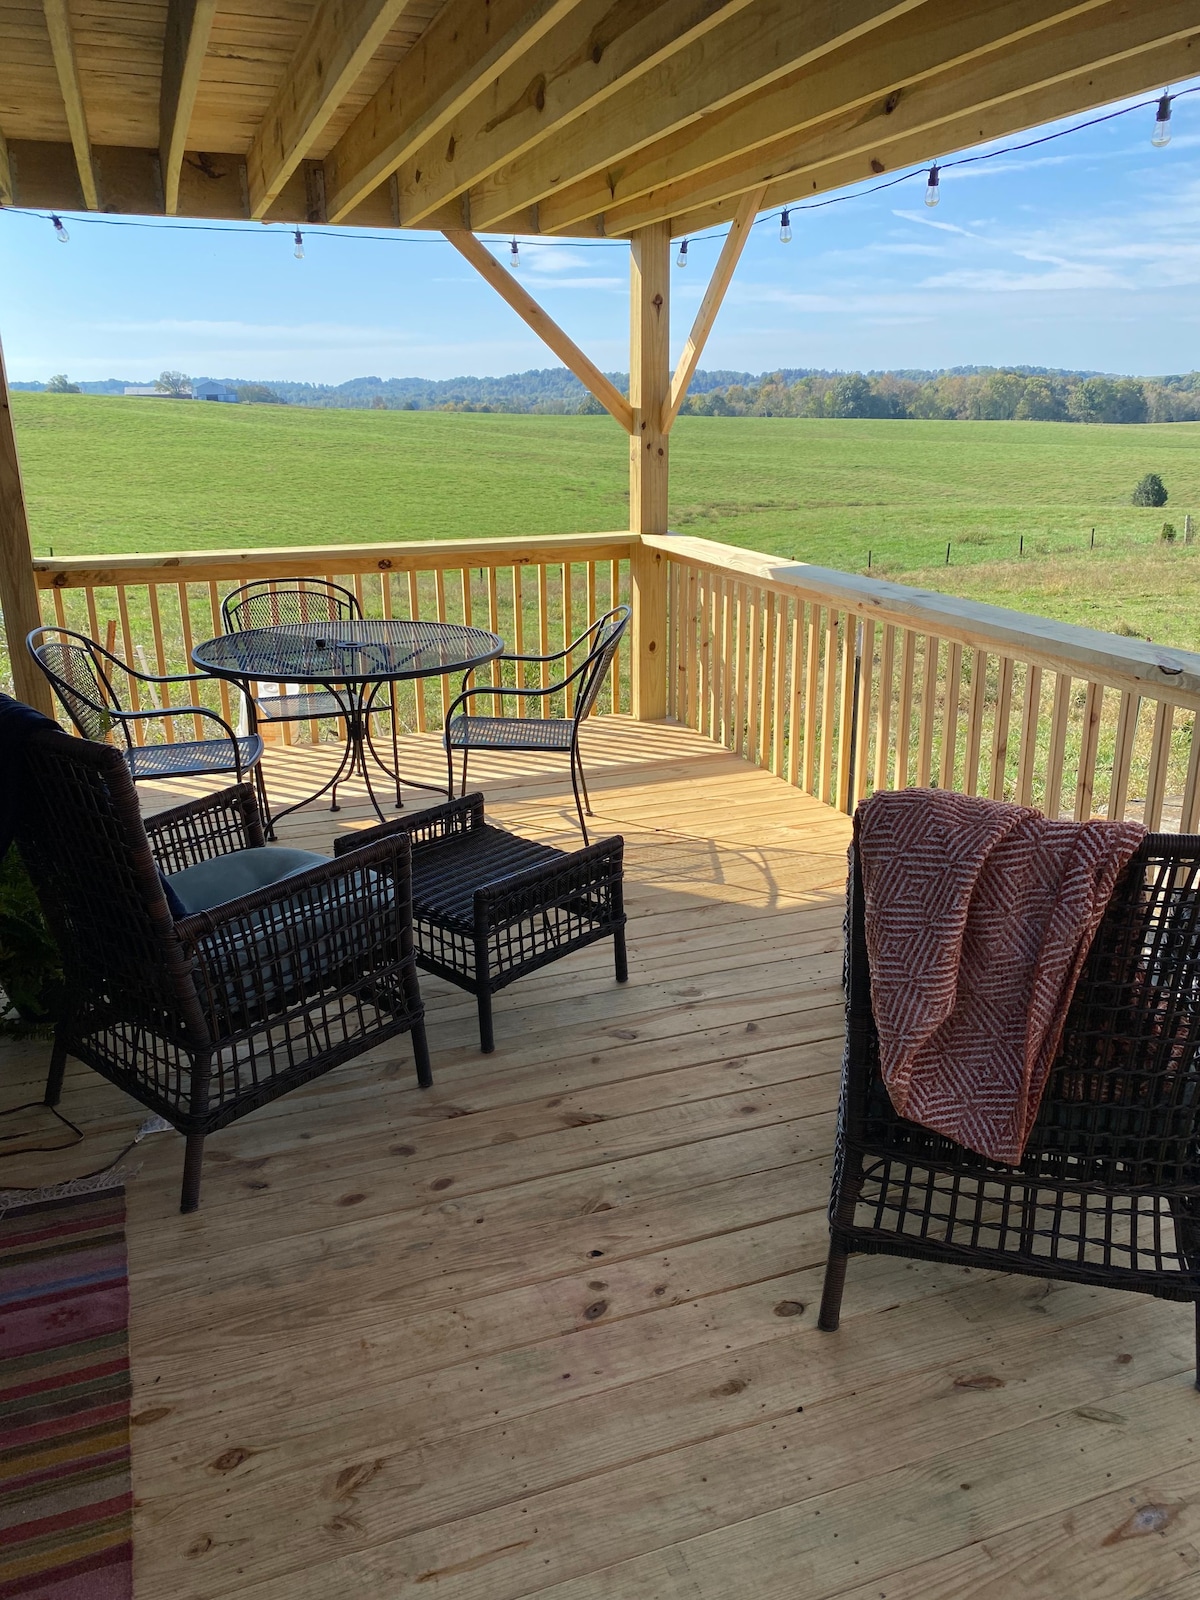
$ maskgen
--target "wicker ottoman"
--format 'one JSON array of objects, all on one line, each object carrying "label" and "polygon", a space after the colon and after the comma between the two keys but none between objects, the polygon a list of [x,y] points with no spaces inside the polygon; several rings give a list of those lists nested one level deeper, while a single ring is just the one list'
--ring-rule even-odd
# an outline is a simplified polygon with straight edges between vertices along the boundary
[{"label": "wicker ottoman", "polygon": [[623,839],[616,835],[570,852],[515,835],[486,822],[483,794],[477,793],[337,842],[337,853],[387,834],[404,831],[412,845],[413,923],[417,965],[474,994],[478,1007],[481,1051],[493,1051],[492,995],[522,976],[603,938],[613,938],[616,981],[627,981],[623,899]]}]

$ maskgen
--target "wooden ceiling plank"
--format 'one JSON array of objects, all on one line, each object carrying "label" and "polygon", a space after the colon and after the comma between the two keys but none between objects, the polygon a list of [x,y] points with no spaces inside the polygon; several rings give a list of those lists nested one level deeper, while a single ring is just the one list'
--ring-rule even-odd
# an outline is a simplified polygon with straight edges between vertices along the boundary
[{"label": "wooden ceiling plank", "polygon": [[[936,128],[877,145],[876,150],[885,175],[985,143],[1014,136],[1053,120],[1079,115],[1129,97],[1157,91],[1164,84],[1181,81],[1200,72],[1200,37],[1178,40],[1041,87],[1025,95],[950,120]],[[762,209],[801,205],[807,199],[871,179],[875,174],[861,154],[835,159],[807,174],[790,174],[769,184]],[[676,214],[671,222],[673,236],[684,236],[731,221],[741,196],[734,196]]]},{"label": "wooden ceiling plank", "polygon": [[604,100],[746,11],[755,0],[628,0],[615,6],[612,0],[581,0],[570,15],[513,66],[466,106],[450,125],[410,157],[398,171],[401,214],[405,225],[419,224],[431,211],[578,118],[592,115]]},{"label": "wooden ceiling plank", "polygon": [[175,215],[178,210],[181,173],[192,115],[216,9],[216,0],[169,0],[164,40],[159,111],[159,146],[165,215]]},{"label": "wooden ceiling plank", "polygon": [[404,12],[414,9],[416,0],[325,0],[318,7],[255,136],[247,156],[251,216],[263,217],[351,90]]},{"label": "wooden ceiling plank", "polygon": [[578,119],[471,187],[471,220],[476,229],[490,229],[511,211],[539,201],[566,183],[623,158],[643,145],[682,128],[752,92],[758,92],[802,66],[917,8],[924,0],[757,0],[722,27],[696,40],[608,98],[587,117]]},{"label": "wooden ceiling plank", "polygon": [[505,71],[571,11],[577,0],[492,0],[485,6],[474,0],[450,0],[411,50],[404,56],[325,158],[328,213],[330,222],[339,222],[431,137],[444,128],[483,87]]},{"label": "wooden ceiling plank", "polygon": [[729,161],[731,152],[747,151],[817,125],[832,114],[894,97],[893,112],[914,82],[944,69],[963,64],[1073,16],[1101,8],[1109,0],[1011,0],[981,8],[971,0],[929,0],[926,5],[760,92],[646,147],[542,199],[539,206],[542,229],[548,233],[565,232],[616,205],[624,204],[700,171]]},{"label": "wooden ceiling plank", "polygon": [[43,9],[85,205],[88,210],[100,210],[98,188],[92,160],[91,145],[68,8],[67,0],[43,0]]},{"label": "wooden ceiling plank", "polygon": [[555,322],[473,233],[463,229],[446,229],[443,234],[448,240],[559,358],[621,425],[627,433],[633,433],[634,421],[631,404],[590,359]]},{"label": "wooden ceiling plank", "polygon": [[675,371],[663,408],[660,429],[663,434],[669,433],[697,369],[706,344],[759,210],[768,192],[764,185],[743,195]]},{"label": "wooden ceiling plank", "polygon": [[15,204],[15,192],[11,160],[8,144],[2,130],[0,130],[0,206],[10,206]]},{"label": "wooden ceiling plank", "polygon": [[888,164],[879,146],[909,135],[928,134],[927,155],[933,159],[935,130],[952,120],[978,113],[1093,69],[1101,68],[1200,32],[1195,0],[1144,0],[1134,9],[1123,0],[1111,0],[1102,10],[1079,16],[1053,30],[1029,38],[998,56],[957,67],[912,86],[890,112],[878,101],[867,110],[837,116],[818,127],[736,157],[624,205],[605,208],[606,231],[622,236],[645,224],[649,218],[671,215],[738,195],[754,184],[779,180],[789,173],[802,174],[843,157],[861,155],[869,175],[871,159]]}]

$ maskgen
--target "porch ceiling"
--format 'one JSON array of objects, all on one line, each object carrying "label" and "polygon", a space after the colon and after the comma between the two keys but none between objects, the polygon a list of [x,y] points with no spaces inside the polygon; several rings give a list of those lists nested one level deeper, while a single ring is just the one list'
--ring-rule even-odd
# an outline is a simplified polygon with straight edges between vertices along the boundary
[{"label": "porch ceiling", "polygon": [[1184,78],[1198,71],[1200,24],[1193,0],[735,0],[122,0],[0,0],[0,203],[198,217],[619,236],[666,219],[676,234],[732,219],[742,195],[765,188],[763,206],[783,204]]}]

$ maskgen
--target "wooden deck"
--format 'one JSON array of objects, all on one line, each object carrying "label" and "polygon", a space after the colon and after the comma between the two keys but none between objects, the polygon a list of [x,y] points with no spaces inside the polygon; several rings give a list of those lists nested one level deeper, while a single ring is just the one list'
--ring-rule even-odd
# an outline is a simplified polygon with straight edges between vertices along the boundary
[{"label": "wooden deck", "polygon": [[[1200,1595],[1200,1398],[1190,1386],[1191,1312],[1139,1297],[872,1258],[852,1261],[841,1332],[816,1331],[841,1033],[840,954],[846,820],[684,729],[607,719],[586,730],[597,830],[627,837],[631,982],[615,986],[608,946],[572,957],[510,989],[496,1004],[497,1053],[477,1053],[473,1002],[441,983],[425,980],[436,1087],[418,1092],[406,1039],[355,1062],[210,1139],[200,1213],[178,1216],[182,1142],[169,1133],[146,1141],[129,1188],[138,1600],[509,1600],[536,1594],[547,1600],[1008,1600],[1183,1600]],[[6,1183],[48,1181],[115,1156],[141,1118],[125,1098],[75,1066],[62,1105],[88,1129],[87,1143],[63,1155],[4,1162]],[[572,837],[565,773],[512,758],[479,773],[494,816],[545,837]],[[284,836],[319,848],[365,819],[363,805],[301,813]],[[26,1098],[44,1071],[45,1046],[7,1046],[2,1060],[4,1104]],[[307,784],[328,751],[273,751],[267,777],[275,793]],[[406,758],[417,777],[439,770],[432,743],[414,740]]]}]

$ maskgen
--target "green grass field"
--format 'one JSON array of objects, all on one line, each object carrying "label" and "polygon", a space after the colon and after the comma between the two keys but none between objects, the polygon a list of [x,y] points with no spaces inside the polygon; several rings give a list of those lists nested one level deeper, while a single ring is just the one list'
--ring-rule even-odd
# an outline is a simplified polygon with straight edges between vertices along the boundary
[{"label": "green grass field", "polygon": [[[679,531],[850,570],[872,570],[901,581],[1200,649],[1200,546],[1182,547],[1183,513],[1200,514],[1200,424],[1084,428],[1078,425],[682,418],[672,437],[672,526]],[[612,530],[627,524],[626,439],[609,419],[234,407],[21,393],[13,397],[37,554],[78,554]],[[1165,511],[1134,508],[1128,501],[1135,482],[1148,470],[1160,473],[1171,495]],[[1157,539],[1164,519],[1180,528],[1179,545],[1165,548]]]}]

